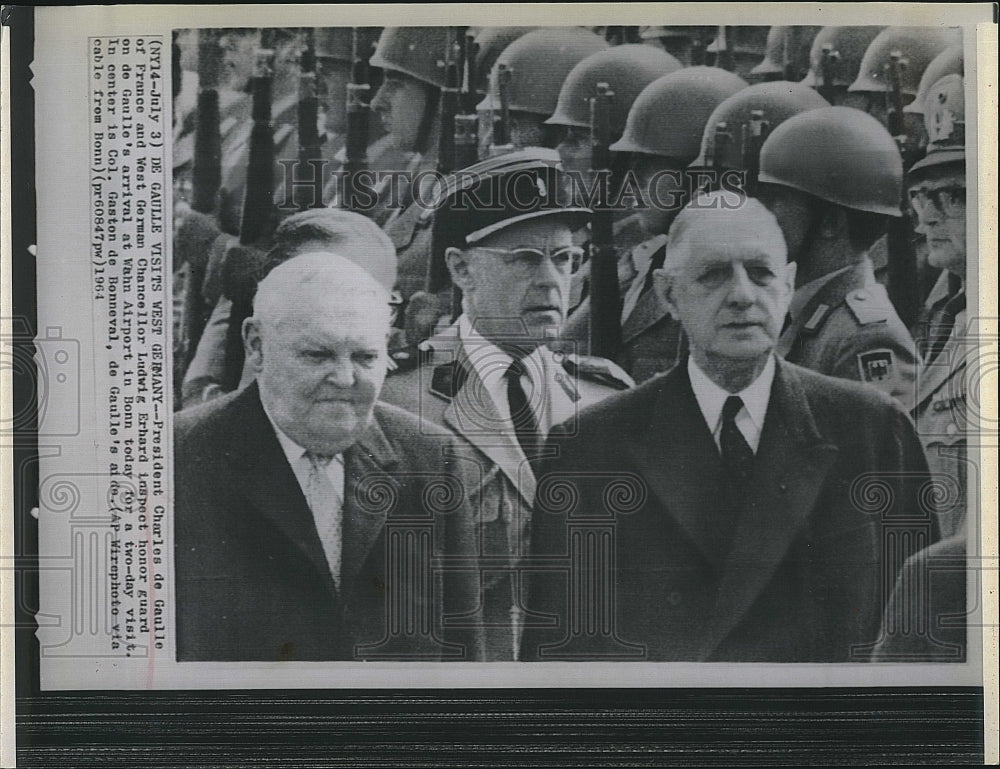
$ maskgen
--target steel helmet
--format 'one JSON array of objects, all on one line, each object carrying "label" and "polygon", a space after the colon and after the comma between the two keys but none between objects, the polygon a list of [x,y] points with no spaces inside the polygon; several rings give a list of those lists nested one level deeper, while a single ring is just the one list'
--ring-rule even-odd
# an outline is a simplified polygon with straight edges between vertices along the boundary
[{"label": "steel helmet", "polygon": [[370,64],[390,72],[402,73],[439,89],[444,88],[446,84],[446,75],[444,60],[447,49],[450,44],[450,30],[446,27],[386,27],[380,36],[377,47],[370,60]]},{"label": "steel helmet", "polygon": [[508,89],[509,106],[511,110],[533,113],[549,117],[555,110],[560,89],[566,77],[576,64],[591,55],[610,47],[603,38],[584,28],[572,27],[568,28],[537,29],[522,36],[509,45],[498,57],[491,72],[490,90],[485,99],[477,106],[477,110],[499,110],[501,105],[496,88],[496,74],[502,64],[511,74]]},{"label": "steel helmet", "polygon": [[701,66],[682,69],[653,81],[637,97],[629,112],[623,137],[611,146],[611,150],[633,152],[668,157],[686,165],[697,156],[705,123],[717,105],[736,92],[747,87],[746,82],[736,75],[719,68]]},{"label": "steel helmet", "polygon": [[949,74],[956,74],[964,76],[964,63],[962,47],[957,45],[946,49],[933,59],[922,75],[915,100],[904,108],[904,112],[913,113],[923,113],[926,95],[930,87]]},{"label": "steel helmet", "polygon": [[965,162],[965,133],[964,80],[961,74],[951,73],[940,79],[927,90],[924,114],[924,120],[929,140],[926,156],[910,169],[911,173],[920,169],[952,162]]},{"label": "steel helmet", "polygon": [[868,47],[862,61],[857,79],[847,89],[852,92],[885,93],[890,86],[888,68],[891,55],[897,52],[905,58],[906,64],[900,75],[900,88],[902,93],[911,97],[916,97],[921,76],[932,60],[947,47],[961,44],[961,30],[957,28],[915,27],[889,27],[880,32]]},{"label": "steel helmet", "polygon": [[902,159],[896,143],[882,124],[865,112],[850,107],[834,106],[806,111],[788,119],[775,129],[765,141],[761,150],[759,181],[789,187],[829,202],[852,209],[899,217],[903,174]]},{"label": "steel helmet", "polygon": [[654,80],[681,69],[682,65],[676,58],[658,48],[641,44],[624,44],[595,53],[578,63],[568,75],[561,88],[555,113],[545,122],[549,124],[586,128],[590,126],[590,99],[596,95],[598,83],[607,83],[614,94],[610,125],[612,134],[616,137],[623,131],[630,108],[642,90]]},{"label": "steel helmet", "polygon": [[832,81],[829,85],[846,88],[852,84],[857,77],[865,53],[871,43],[885,27],[877,26],[828,26],[821,29],[813,40],[810,56],[810,69],[801,82],[809,87],[818,88],[823,85],[823,74],[822,70],[824,50],[834,57],[832,72]]},{"label": "steel helmet", "polygon": [[[821,28],[817,26],[773,26],[768,33],[764,59],[749,72],[753,75],[764,76],[775,76],[779,79],[791,79],[797,81],[808,71],[810,46],[815,36]],[[790,70],[787,74],[786,67]]]},{"label": "steel helmet", "polygon": [[[756,112],[763,121],[765,130],[769,132],[793,116],[806,111],[830,106],[828,102],[812,89],[799,83],[784,81],[774,81],[750,86],[735,93],[716,107],[706,123],[701,143],[701,153],[692,166],[710,166],[727,169],[746,169],[746,158],[742,157],[742,142],[743,126],[750,126]],[[723,125],[731,140],[725,148],[716,148],[716,140]]]},{"label": "steel helmet", "polygon": [[489,83],[490,73],[497,59],[508,46],[524,35],[539,28],[535,26],[518,26],[514,27],[482,27],[474,37],[474,42],[477,48],[475,61],[477,78],[477,82],[473,85],[478,92],[485,93],[489,90]]}]

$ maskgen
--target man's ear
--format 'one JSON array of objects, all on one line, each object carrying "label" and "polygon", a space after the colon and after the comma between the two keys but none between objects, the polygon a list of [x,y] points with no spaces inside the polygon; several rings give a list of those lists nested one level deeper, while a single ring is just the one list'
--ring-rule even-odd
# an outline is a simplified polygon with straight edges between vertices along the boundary
[{"label": "man's ear", "polygon": [[784,272],[783,279],[785,283],[788,294],[790,296],[794,293],[796,284],[795,279],[797,271],[797,263],[793,262],[788,262],[784,268]]},{"label": "man's ear", "polygon": [[661,268],[653,271],[654,289],[664,301],[673,317],[678,318],[676,307],[673,294],[673,276],[665,270]]},{"label": "man's ear", "polygon": [[255,373],[259,373],[263,366],[263,356],[261,326],[260,319],[255,317],[249,317],[244,320],[242,327],[242,334],[246,359],[251,366]]},{"label": "man's ear", "polygon": [[445,251],[445,259],[453,283],[465,293],[469,293],[474,287],[474,279],[469,269],[469,260],[467,255],[461,250],[455,247],[448,247]]}]

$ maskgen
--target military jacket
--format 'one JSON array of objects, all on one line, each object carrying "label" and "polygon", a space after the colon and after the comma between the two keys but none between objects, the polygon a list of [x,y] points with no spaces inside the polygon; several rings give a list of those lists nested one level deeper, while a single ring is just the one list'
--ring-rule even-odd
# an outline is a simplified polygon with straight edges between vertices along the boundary
[{"label": "military jacket", "polygon": [[[778,344],[778,352],[788,361],[830,376],[868,383],[897,399],[908,409],[913,407],[917,357],[914,342],[894,309],[883,286],[875,282],[870,262],[866,259],[832,276],[793,315]],[[797,291],[810,288],[809,283]]]}]

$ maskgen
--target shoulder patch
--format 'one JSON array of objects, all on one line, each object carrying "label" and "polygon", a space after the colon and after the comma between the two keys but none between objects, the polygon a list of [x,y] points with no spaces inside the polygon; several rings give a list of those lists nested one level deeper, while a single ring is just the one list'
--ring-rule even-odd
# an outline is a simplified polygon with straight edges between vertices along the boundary
[{"label": "shoulder patch", "polygon": [[857,359],[861,381],[875,383],[881,382],[891,379],[894,373],[895,359],[891,349],[877,349],[858,354]]},{"label": "shoulder patch", "polygon": [[845,303],[860,325],[868,325],[887,321],[891,316],[893,309],[884,288],[880,285],[875,285],[850,291],[845,298]]},{"label": "shoulder patch", "polygon": [[594,356],[565,355],[560,362],[563,367],[570,375],[580,379],[597,383],[618,390],[626,390],[635,386],[635,382],[620,366],[609,360]]}]

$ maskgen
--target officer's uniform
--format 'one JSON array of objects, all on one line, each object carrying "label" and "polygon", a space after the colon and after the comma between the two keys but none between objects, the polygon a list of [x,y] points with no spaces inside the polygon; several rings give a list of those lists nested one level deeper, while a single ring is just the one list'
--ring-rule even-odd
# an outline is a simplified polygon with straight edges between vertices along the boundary
[{"label": "officer's uniform", "polygon": [[[489,660],[514,660],[520,629],[520,607],[527,583],[515,566],[527,552],[528,527],[535,502],[536,478],[532,466],[552,425],[574,420],[580,410],[632,385],[630,377],[608,360],[567,355],[531,340],[521,374],[509,373],[515,360],[492,333],[489,341],[474,328],[475,297],[469,297],[469,313],[419,345],[410,355],[394,355],[396,370],[388,376],[380,396],[387,402],[415,413],[426,432],[455,431],[461,453],[459,467],[479,523],[479,542]],[[590,210],[565,206],[557,192],[562,181],[558,152],[531,147],[488,159],[445,179],[437,205],[435,227],[441,240],[431,272],[430,290],[441,291],[451,279],[443,259],[446,247],[469,250],[493,233],[526,220],[557,215],[571,230],[587,220]],[[482,208],[468,207],[466,199],[493,200],[495,205]],[[515,334],[506,340],[509,347],[526,343]],[[526,407],[513,400],[519,390]],[[531,426],[525,433],[525,413]]]},{"label": "officer's uniform", "polygon": [[[515,628],[525,587],[523,576],[510,568],[528,552],[530,516],[535,502],[536,477],[514,431],[510,417],[502,413],[505,407],[488,396],[490,370],[497,371],[502,352],[473,333],[474,341],[469,342],[469,320],[463,316],[443,333],[421,343],[417,365],[398,369],[387,378],[380,399],[416,414],[427,432],[452,430],[459,438],[460,462],[479,525],[480,551],[482,555],[483,594],[488,660],[513,660],[518,641]],[[574,420],[580,410],[632,385],[632,380],[617,365],[602,359],[556,353],[542,346],[523,360],[532,384],[524,389],[538,395],[529,399],[542,436],[558,423]]]},{"label": "officer's uniform", "polygon": [[872,384],[898,400],[908,409],[912,407],[917,359],[914,343],[888,298],[885,288],[876,282],[870,262],[865,260],[822,277],[796,289],[789,311],[791,321],[779,339],[778,351],[786,360],[827,375]]},{"label": "officer's uniform", "polygon": [[945,504],[939,504],[937,510],[942,536],[951,536],[960,530],[965,521],[967,490],[969,481],[967,435],[970,425],[968,411],[968,382],[975,377],[968,369],[970,348],[963,338],[966,331],[967,318],[964,288],[949,290],[950,273],[945,272],[927,300],[928,322],[926,327],[930,335],[950,326],[946,340],[939,350],[928,344],[918,376],[913,417],[932,472],[941,474],[940,481],[945,484]]}]

